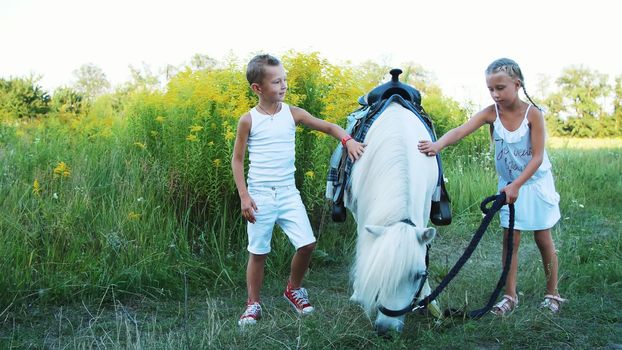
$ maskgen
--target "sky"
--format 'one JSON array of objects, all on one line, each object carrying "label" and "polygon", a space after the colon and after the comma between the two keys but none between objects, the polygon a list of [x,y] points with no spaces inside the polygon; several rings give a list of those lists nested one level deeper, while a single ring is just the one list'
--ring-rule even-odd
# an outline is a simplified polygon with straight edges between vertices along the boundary
[{"label": "sky", "polygon": [[221,61],[232,55],[245,62],[258,52],[265,52],[280,56],[290,50],[307,53],[316,52],[333,64],[357,64],[367,60],[397,68],[408,61],[418,64],[431,73],[445,94],[461,102],[472,101],[477,107],[490,103],[483,70],[494,60],[501,57],[513,58],[521,66],[529,94],[537,98],[543,76],[554,82],[564,68],[579,65],[613,77],[622,75],[622,48],[619,43],[621,2],[613,0],[578,1],[574,0],[469,1],[429,0],[356,0],[220,0],[213,1],[107,0],[0,0],[0,78],[41,76],[40,85],[51,93],[57,87],[70,85],[76,80],[72,72],[89,62],[101,68],[114,86],[130,80],[129,66],[141,67],[146,63],[154,73],[169,64],[177,66],[188,62],[194,54],[204,54]]}]

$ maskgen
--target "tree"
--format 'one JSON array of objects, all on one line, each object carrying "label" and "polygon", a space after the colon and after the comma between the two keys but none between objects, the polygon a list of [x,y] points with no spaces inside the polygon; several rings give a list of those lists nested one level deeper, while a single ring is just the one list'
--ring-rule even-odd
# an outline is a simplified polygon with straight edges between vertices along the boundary
[{"label": "tree", "polygon": [[567,118],[564,115],[564,99],[562,93],[558,92],[555,92],[548,95],[543,102],[543,106],[546,106],[544,116],[547,124],[547,128],[551,135],[565,136],[570,135],[570,131],[566,130],[567,126],[565,122]]},{"label": "tree", "polygon": [[212,69],[216,67],[217,63],[217,61],[207,55],[197,53],[193,56],[192,57],[190,61],[190,66],[193,70],[197,70]]},{"label": "tree", "polygon": [[33,118],[45,115],[49,110],[50,97],[47,92],[42,89],[37,83],[40,78],[34,77],[27,78],[13,78],[8,80],[0,79],[0,118],[18,119],[23,118]]},{"label": "tree", "polygon": [[73,71],[73,73],[76,79],[74,86],[75,90],[83,95],[89,103],[91,102],[97,97],[107,92],[110,87],[110,85],[103,70],[91,63],[82,65],[79,69]]},{"label": "tree", "polygon": [[176,66],[169,64],[167,64],[161,71],[162,75],[164,75],[165,82],[168,83],[171,79],[173,77],[179,72],[179,70]]},{"label": "tree", "polygon": [[411,62],[407,62],[402,64],[402,73],[399,78],[401,82],[408,84],[413,86],[425,94],[433,93],[440,94],[440,87],[435,83],[434,78],[432,73],[425,69],[419,64]]},{"label": "tree", "polygon": [[359,65],[357,70],[358,76],[358,80],[361,87],[366,93],[383,82],[387,77],[390,78],[389,72],[391,68],[386,65],[381,65],[373,61],[365,61]]},{"label": "tree", "polygon": [[622,136],[622,75],[615,78],[614,98],[613,105],[613,118],[614,120],[613,127],[616,132],[615,133],[616,136]]},{"label": "tree", "polygon": [[[574,66],[563,70],[562,74],[556,81],[558,90],[551,93],[545,98],[543,104],[546,108],[545,116],[549,131],[554,135],[584,137],[603,137],[618,136],[622,134],[616,110],[620,110],[619,103],[621,93],[616,92],[612,106],[608,98],[613,89],[608,83],[608,76],[581,66]],[[609,111],[613,105],[613,114]]]},{"label": "tree", "polygon": [[78,115],[83,111],[84,103],[83,101],[84,99],[82,95],[74,90],[68,87],[62,87],[55,90],[52,97],[51,102],[51,106],[53,110],[62,114],[71,114]]},{"label": "tree", "polygon": [[608,95],[611,89],[607,83],[607,75],[593,71],[581,66],[576,67],[571,67],[564,70],[561,77],[557,79],[562,97],[562,113],[565,113],[568,118],[577,118],[567,121],[573,126],[572,136],[587,137],[592,137],[599,136],[602,132],[600,122],[606,117],[604,111],[603,106]]},{"label": "tree", "polygon": [[157,89],[160,84],[158,76],[152,72],[150,67],[144,62],[142,68],[137,68],[131,65],[129,67],[132,78],[127,87],[131,91],[153,91]]}]

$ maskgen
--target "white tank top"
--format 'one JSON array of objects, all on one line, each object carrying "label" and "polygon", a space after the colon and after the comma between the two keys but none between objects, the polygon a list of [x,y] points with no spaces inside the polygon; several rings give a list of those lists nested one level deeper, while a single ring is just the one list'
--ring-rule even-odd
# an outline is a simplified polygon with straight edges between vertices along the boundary
[{"label": "white tank top", "polygon": [[[530,130],[527,117],[531,104],[528,107],[521,125],[514,131],[507,130],[503,125],[499,117],[499,113],[497,105],[495,103],[496,117],[493,126],[493,138],[495,145],[495,163],[497,172],[502,179],[506,182],[514,181],[522,172],[532,158],[532,148],[530,136]],[[542,164],[534,174],[526,183],[530,183],[536,181],[541,178],[549,172],[551,168],[551,164],[545,149],[544,151]]]},{"label": "white tank top", "polygon": [[259,186],[288,186],[295,185],[294,175],[295,171],[295,141],[296,125],[289,106],[283,102],[280,111],[273,116],[260,113],[255,107],[250,110],[252,122],[248,143],[249,161],[249,169],[247,179],[248,187]]}]

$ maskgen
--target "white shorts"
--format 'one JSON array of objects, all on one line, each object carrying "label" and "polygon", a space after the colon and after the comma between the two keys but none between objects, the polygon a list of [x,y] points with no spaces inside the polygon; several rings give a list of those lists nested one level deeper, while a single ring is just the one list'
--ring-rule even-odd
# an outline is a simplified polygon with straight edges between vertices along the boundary
[{"label": "white shorts", "polygon": [[[556,191],[553,177],[551,171],[547,174],[534,182],[529,182],[521,186],[517,200],[515,203],[515,224],[514,228],[521,231],[531,231],[548,229],[554,226],[560,218],[560,213],[559,204],[560,196]],[[506,205],[500,209],[500,221],[503,228],[509,228],[509,207]],[[506,183],[500,179],[498,185],[499,190],[505,187]]]},{"label": "white shorts", "polygon": [[249,187],[249,194],[257,206],[257,210],[255,213],[256,222],[254,224],[249,222],[247,226],[247,230],[249,243],[247,248],[250,253],[259,255],[268,254],[271,250],[271,241],[274,225],[278,224],[285,233],[295,248],[297,249],[310,244],[316,242],[308,217],[306,209],[301,199],[300,194],[295,186],[286,186],[282,187]]}]

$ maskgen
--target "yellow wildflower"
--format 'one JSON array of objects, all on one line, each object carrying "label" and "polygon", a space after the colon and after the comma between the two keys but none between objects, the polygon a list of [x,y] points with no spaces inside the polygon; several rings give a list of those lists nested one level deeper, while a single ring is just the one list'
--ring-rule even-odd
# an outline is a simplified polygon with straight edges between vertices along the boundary
[{"label": "yellow wildflower", "polygon": [[235,137],[235,135],[231,130],[227,130],[227,131],[225,135],[225,140],[230,141],[234,139]]},{"label": "yellow wildflower", "polygon": [[193,132],[198,132],[204,129],[202,128],[204,127],[197,125],[193,125],[190,127],[190,131]]},{"label": "yellow wildflower", "polygon": [[40,194],[41,188],[40,190],[40,185],[37,179],[35,179],[33,183],[33,187],[32,192],[33,194],[38,196]]},{"label": "yellow wildflower", "polygon": [[100,136],[104,138],[109,138],[113,136],[113,133],[111,129],[109,128],[104,128],[97,134]]},{"label": "yellow wildflower", "polygon": [[140,219],[141,215],[142,214],[131,211],[130,213],[129,211],[128,218],[130,220],[135,221]]},{"label": "yellow wildflower", "polygon": [[188,141],[193,142],[197,142],[199,140],[197,136],[193,134],[191,134],[186,137],[187,142]]},{"label": "yellow wildflower", "polygon": [[54,168],[53,172],[56,176],[57,175],[64,177],[69,177],[71,172],[70,168],[66,163],[61,161],[62,162],[58,162],[57,166]]},{"label": "yellow wildflower", "polygon": [[326,136],[328,135],[324,133],[316,130],[313,130],[309,133],[312,133],[315,137],[320,138],[328,137]]},{"label": "yellow wildflower", "polygon": [[314,178],[315,174],[312,170],[310,170],[305,173],[305,177]]},{"label": "yellow wildflower", "polygon": [[157,116],[155,119],[156,121],[160,123],[164,123],[165,119],[165,117],[161,116]]},{"label": "yellow wildflower", "polygon": [[208,146],[212,147],[213,145],[214,147],[214,142],[212,141],[211,140],[208,144]]},{"label": "yellow wildflower", "polygon": [[143,143],[139,142],[134,142],[134,145],[141,149],[145,149],[146,147],[147,146]]},{"label": "yellow wildflower", "polygon": [[213,165],[216,167],[220,167],[222,162],[221,159],[214,159],[213,161]]}]

